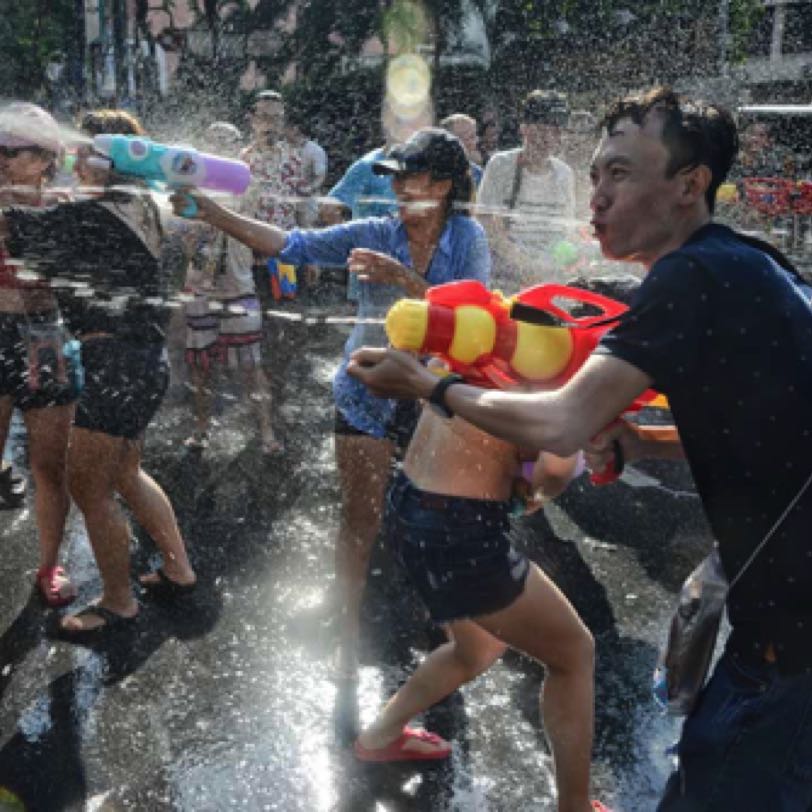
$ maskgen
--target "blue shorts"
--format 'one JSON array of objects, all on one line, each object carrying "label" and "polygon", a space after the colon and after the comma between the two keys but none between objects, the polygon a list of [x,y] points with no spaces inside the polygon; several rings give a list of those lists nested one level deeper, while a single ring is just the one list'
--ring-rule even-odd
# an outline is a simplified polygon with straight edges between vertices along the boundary
[{"label": "blue shorts", "polygon": [[509,503],[453,497],[421,491],[401,472],[397,476],[388,494],[384,524],[390,547],[416,587],[435,622],[442,623],[489,614],[507,607],[522,594],[529,567],[527,559],[513,548],[508,537],[509,525]]},{"label": "blue shorts", "polygon": [[[422,406],[418,401],[404,400],[398,402],[391,420],[387,425],[385,436],[377,439],[385,439],[393,442],[396,448],[405,450],[408,446],[420,416]],[[372,437],[375,436],[353,426],[338,407],[335,408],[334,433],[338,435]]]},{"label": "blue shorts", "polygon": [[720,660],[693,713],[686,719],[678,748],[680,767],[670,778],[657,812],[768,812],[808,812],[812,807],[812,674],[780,676],[774,665],[743,663],[727,653]]}]

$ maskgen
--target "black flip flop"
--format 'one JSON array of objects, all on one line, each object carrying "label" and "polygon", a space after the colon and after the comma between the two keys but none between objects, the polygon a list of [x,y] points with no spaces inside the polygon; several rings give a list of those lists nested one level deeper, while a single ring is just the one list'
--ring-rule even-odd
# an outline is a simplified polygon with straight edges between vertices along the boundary
[{"label": "black flip flop", "polygon": [[181,584],[168,577],[163,569],[159,568],[153,572],[158,576],[159,580],[153,583],[149,582],[145,583],[139,579],[139,585],[146,593],[156,598],[175,599],[186,596],[194,592],[197,586],[197,581],[190,584]]},{"label": "black flip flop", "polygon": [[66,641],[84,644],[96,642],[118,632],[133,629],[140,613],[131,617],[127,617],[97,605],[91,605],[72,615],[76,617],[94,615],[104,621],[102,624],[93,628],[74,631],[66,628],[60,622],[56,623],[55,636]]}]

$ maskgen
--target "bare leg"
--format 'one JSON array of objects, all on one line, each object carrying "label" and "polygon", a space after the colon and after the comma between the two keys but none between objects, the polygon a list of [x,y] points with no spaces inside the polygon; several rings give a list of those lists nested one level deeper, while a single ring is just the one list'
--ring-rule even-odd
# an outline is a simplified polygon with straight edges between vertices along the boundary
[{"label": "bare leg", "polygon": [[[59,548],[63,538],[65,524],[70,504],[66,481],[66,462],[69,435],[74,409],[72,405],[27,410],[24,415],[28,436],[31,470],[36,488],[35,499],[35,513],[38,530],[40,552],[39,569],[57,566]],[[58,587],[61,597],[67,597],[75,594],[68,581],[60,577]]]},{"label": "bare leg", "polygon": [[[374,722],[359,735],[359,743],[367,749],[382,748],[396,739],[409,720],[488,668],[502,653],[506,644],[524,652],[545,664],[548,673],[544,683],[542,709],[545,728],[553,750],[560,812],[586,812],[591,809],[588,796],[593,724],[593,671],[594,651],[591,636],[565,597],[535,565],[531,565],[524,592],[507,609],[471,620],[451,623],[452,640],[432,652],[394,696]],[[409,740],[404,747],[422,751],[435,750],[446,745]]]},{"label": "bare leg", "polygon": [[[163,555],[163,570],[170,579],[181,584],[195,583],[196,577],[190,563],[171,503],[161,486],[141,468],[141,441],[124,441],[115,488],[131,510],[136,520],[153,539]],[[157,580],[157,576],[142,576],[142,584]]]},{"label": "bare leg", "polygon": [[381,524],[385,491],[388,484],[393,446],[390,441],[367,436],[349,435],[335,435],[335,447],[342,499],[342,510],[335,556],[336,582],[342,615],[340,634],[342,666],[348,676],[352,676],[357,668],[357,653],[360,605],[367,576],[370,555]]},{"label": "bare leg", "polygon": [[[132,594],[129,577],[129,544],[130,534],[127,521],[115,499],[115,485],[124,457],[126,440],[95,431],[74,427],[71,432],[68,456],[68,482],[70,493],[83,515],[96,561],[103,583],[103,593],[97,604],[122,616],[131,617],[138,613],[138,605]],[[74,632],[91,629],[103,624],[103,620],[92,616],[77,617],[69,616],[62,620],[63,629]]]},{"label": "bare leg", "polygon": [[9,506],[19,506],[24,498],[27,488],[23,477],[18,474],[14,474],[11,463],[6,461],[4,457],[14,406],[12,396],[2,396],[0,400],[0,476],[0,499]]},{"label": "bare leg", "polygon": [[513,604],[497,613],[477,618],[477,623],[513,648],[522,651],[545,665],[547,670],[540,701],[545,730],[551,746],[555,764],[559,812],[586,812],[591,809],[589,799],[589,779],[594,719],[594,643],[590,634],[571,605],[554,584],[535,565],[531,565],[524,592]]},{"label": "bare leg", "polygon": [[[504,652],[506,645],[472,621],[456,621],[448,626],[450,641],[433,650],[423,661],[405,683],[390,700],[372,724],[359,734],[359,741],[366,749],[379,749],[396,740],[409,720],[438,702],[488,669]],[[417,740],[407,742],[404,748],[423,752],[445,747],[445,743],[433,744]]]},{"label": "bare leg", "polygon": [[201,368],[195,363],[189,364],[190,378],[192,383],[195,418],[195,431],[200,435],[204,435],[208,432],[210,417],[211,391],[210,370]]},{"label": "bare leg", "polygon": [[259,427],[263,453],[268,454],[283,450],[283,446],[276,437],[273,428],[271,419],[272,407],[272,397],[267,376],[260,365],[255,365],[242,370],[243,380],[243,385],[254,407]]},{"label": "bare leg", "polygon": [[10,424],[14,406],[13,400],[11,396],[4,396],[0,398],[0,456],[1,458],[7,441],[10,428]]}]

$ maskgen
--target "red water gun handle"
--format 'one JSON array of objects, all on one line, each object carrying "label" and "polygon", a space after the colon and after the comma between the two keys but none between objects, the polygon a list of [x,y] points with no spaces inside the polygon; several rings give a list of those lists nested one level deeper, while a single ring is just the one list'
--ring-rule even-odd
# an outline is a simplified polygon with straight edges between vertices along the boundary
[{"label": "red water gun handle", "polygon": [[[612,443],[613,459],[600,471],[590,473],[590,482],[596,486],[603,486],[615,482],[623,472],[625,461],[622,446],[616,438]],[[620,423],[620,420],[615,420],[606,427],[608,428]]]},{"label": "red water gun handle", "polygon": [[592,472],[590,475],[590,482],[596,486],[602,486],[610,484],[616,481],[622,473],[624,468],[624,457],[621,445],[616,439],[613,443],[613,449],[614,457],[601,472]]}]

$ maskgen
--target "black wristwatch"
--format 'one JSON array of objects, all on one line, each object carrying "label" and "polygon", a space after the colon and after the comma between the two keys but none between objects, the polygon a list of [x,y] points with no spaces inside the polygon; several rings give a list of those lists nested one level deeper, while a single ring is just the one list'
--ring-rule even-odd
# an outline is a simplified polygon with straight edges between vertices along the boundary
[{"label": "black wristwatch", "polygon": [[433,389],[429,398],[429,402],[435,410],[444,418],[453,418],[454,412],[445,404],[445,393],[450,386],[455,384],[464,382],[463,376],[455,373],[451,373],[440,379]]}]

